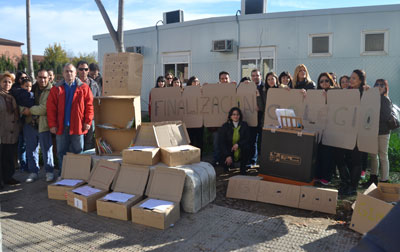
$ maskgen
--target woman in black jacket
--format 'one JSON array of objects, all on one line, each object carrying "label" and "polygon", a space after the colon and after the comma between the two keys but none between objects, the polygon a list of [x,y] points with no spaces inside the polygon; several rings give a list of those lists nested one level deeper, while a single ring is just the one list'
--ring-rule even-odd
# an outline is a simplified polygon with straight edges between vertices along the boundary
[{"label": "woman in black jacket", "polygon": [[241,119],[243,119],[241,110],[236,107],[232,107],[228,114],[228,118],[227,122],[223,124],[218,133],[219,139],[221,160],[224,165],[224,171],[228,173],[229,168],[233,166],[234,162],[240,161],[240,172],[242,175],[246,174],[246,166],[248,162],[249,158],[250,140],[249,128],[247,123]]},{"label": "woman in black jacket", "polygon": [[311,79],[308,71],[307,68],[304,64],[299,64],[295,69],[293,79],[293,88],[296,89],[302,89],[306,90],[311,89],[316,89],[316,85],[315,84]]},{"label": "woman in black jacket", "polygon": [[362,185],[365,187],[369,187],[373,183],[378,184],[378,157],[379,155],[379,166],[380,182],[388,182],[389,176],[389,169],[388,150],[390,135],[390,130],[388,127],[388,122],[390,118],[391,114],[391,108],[392,104],[388,96],[389,87],[387,81],[383,79],[378,79],[375,83],[374,87],[379,89],[381,96],[381,102],[379,123],[378,144],[378,154],[371,154],[371,174],[370,178],[367,182]]}]

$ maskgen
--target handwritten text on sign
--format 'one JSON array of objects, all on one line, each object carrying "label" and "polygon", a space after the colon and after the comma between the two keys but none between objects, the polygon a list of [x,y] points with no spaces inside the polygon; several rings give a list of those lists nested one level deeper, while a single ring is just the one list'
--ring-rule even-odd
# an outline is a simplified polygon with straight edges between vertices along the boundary
[{"label": "handwritten text on sign", "polygon": [[183,120],[188,128],[204,127],[220,127],[227,119],[229,110],[233,107],[240,107],[243,113],[243,119],[248,122],[250,126],[257,126],[257,116],[256,89],[255,85],[242,85],[238,90],[234,84],[209,84],[202,87],[194,86],[185,87],[182,93],[178,87],[172,88],[154,88],[151,92],[151,118],[153,122],[163,121],[178,120]]}]

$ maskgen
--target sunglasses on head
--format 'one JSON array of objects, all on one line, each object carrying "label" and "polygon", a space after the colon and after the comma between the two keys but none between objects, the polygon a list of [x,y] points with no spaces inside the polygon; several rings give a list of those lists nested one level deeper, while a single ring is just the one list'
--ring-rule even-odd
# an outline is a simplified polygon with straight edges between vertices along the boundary
[{"label": "sunglasses on head", "polygon": [[88,71],[90,69],[88,68],[78,68],[79,71]]},{"label": "sunglasses on head", "polygon": [[385,84],[381,83],[375,83],[374,87],[380,87],[384,88],[385,86]]}]

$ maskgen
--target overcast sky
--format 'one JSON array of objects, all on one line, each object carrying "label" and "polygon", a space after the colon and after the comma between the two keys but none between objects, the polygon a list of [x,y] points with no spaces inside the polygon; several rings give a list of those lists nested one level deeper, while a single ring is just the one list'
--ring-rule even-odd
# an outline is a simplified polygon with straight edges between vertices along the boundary
[{"label": "overcast sky", "polygon": [[[97,52],[97,42],[92,39],[93,35],[107,33],[106,27],[94,0],[31,0],[31,34],[33,54],[42,55],[47,46],[56,42],[61,44],[69,54],[89,53]],[[163,12],[180,9],[184,11],[184,17],[185,21],[218,16],[226,16],[235,15],[236,11],[240,9],[240,0],[154,0],[150,1],[144,0],[125,0],[125,17],[124,30],[154,26],[158,20],[163,19]],[[26,44],[26,0],[0,0],[0,37],[21,42]],[[268,0],[267,12],[275,12],[343,7],[395,4],[400,2],[393,0],[340,0],[332,1],[310,0]],[[117,23],[118,0],[103,0],[104,5],[113,23]],[[27,52],[25,44],[22,51]]]}]

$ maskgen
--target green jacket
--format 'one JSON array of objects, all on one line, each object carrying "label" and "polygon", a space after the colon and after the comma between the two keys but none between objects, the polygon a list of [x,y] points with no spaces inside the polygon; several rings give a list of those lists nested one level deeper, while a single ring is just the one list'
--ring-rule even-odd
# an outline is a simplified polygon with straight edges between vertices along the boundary
[{"label": "green jacket", "polygon": [[48,96],[53,85],[50,82],[48,85],[42,92],[39,99],[39,105],[32,106],[30,109],[31,114],[39,116],[39,127],[38,129],[39,133],[44,132],[49,130],[47,119],[47,112],[46,105],[48,97]]}]

